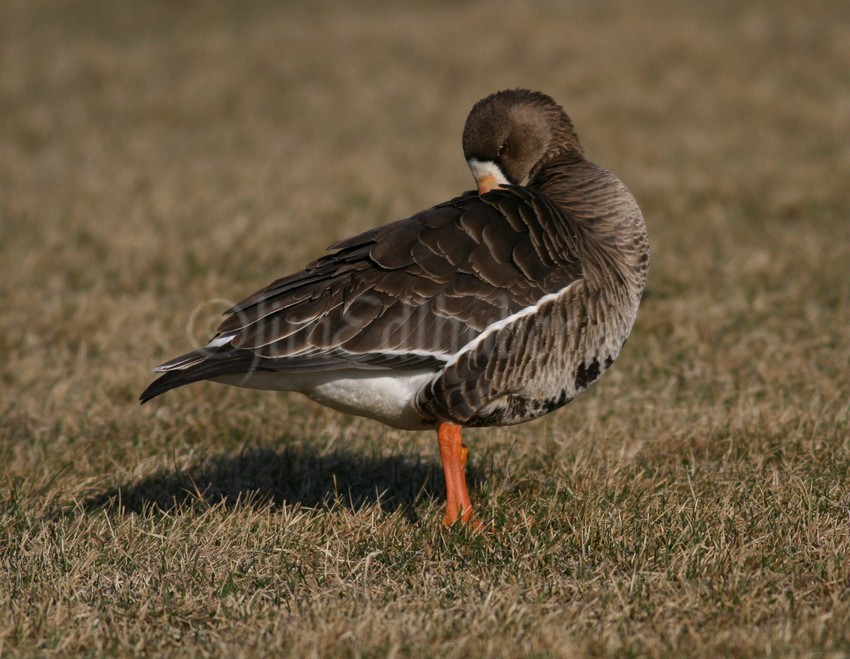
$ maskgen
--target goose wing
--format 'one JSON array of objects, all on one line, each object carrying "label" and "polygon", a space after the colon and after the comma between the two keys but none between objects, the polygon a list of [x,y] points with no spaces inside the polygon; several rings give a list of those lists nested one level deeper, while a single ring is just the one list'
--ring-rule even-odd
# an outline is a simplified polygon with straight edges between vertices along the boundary
[{"label": "goose wing", "polygon": [[453,356],[489,326],[538,302],[544,296],[560,290],[581,277],[574,229],[569,219],[545,197],[527,188],[512,185],[480,196],[472,192],[402,220],[333,244],[330,252],[300,271],[278,280],[230,308],[208,346],[172,360],[156,369],[166,373],[141,396],[145,400],[166,390],[190,382],[254,370],[307,371],[347,368],[376,369],[432,369],[437,373]]}]

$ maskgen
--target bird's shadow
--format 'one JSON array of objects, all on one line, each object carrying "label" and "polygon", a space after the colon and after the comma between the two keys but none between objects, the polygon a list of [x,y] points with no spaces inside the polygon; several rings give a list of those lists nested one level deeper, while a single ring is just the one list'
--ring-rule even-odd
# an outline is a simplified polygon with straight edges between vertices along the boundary
[{"label": "bird's shadow", "polygon": [[[105,492],[93,495],[81,503],[86,512],[120,509],[124,512],[140,513],[151,510],[167,512],[200,502],[234,507],[248,501],[268,504],[274,507],[298,504],[309,508],[330,509],[339,505],[354,511],[377,504],[386,513],[400,511],[412,524],[418,520],[417,510],[422,504],[444,501],[444,478],[439,464],[399,455],[371,457],[342,450],[324,452],[306,445],[275,450],[264,448],[247,448],[234,455],[207,457],[186,468],[162,469],[135,482],[121,483]],[[477,469],[470,469],[468,475],[470,487],[474,488],[479,480]]]}]

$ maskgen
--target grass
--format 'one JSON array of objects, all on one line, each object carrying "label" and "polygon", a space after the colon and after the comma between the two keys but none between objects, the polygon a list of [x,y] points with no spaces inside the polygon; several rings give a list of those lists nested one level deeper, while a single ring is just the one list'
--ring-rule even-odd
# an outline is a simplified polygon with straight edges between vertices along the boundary
[{"label": "grass", "polygon": [[[327,3],[318,8],[253,3],[14,2],[0,6],[0,306],[0,655],[572,656],[577,655],[846,656],[850,651],[850,199],[847,195],[850,11],[834,3],[627,3],[530,3],[510,8],[485,4]],[[636,194],[648,221],[654,251],[649,286],[633,336],[612,372],[568,408],[528,425],[469,433],[472,494],[481,516],[501,529],[494,537],[440,528],[443,487],[433,435],[400,432],[329,411],[294,396],[197,384],[139,409],[135,401],[156,363],[202,342],[227,303],[304,264],[334,240],[436,203],[471,186],[458,146],[463,120],[472,102],[496,89],[520,85],[548,91],[570,111],[590,156],[619,174]]]}]

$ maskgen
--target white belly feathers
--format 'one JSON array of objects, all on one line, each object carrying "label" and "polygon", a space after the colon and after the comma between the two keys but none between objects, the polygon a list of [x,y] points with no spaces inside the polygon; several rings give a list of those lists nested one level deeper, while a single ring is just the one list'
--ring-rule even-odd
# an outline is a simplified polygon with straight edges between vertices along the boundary
[{"label": "white belly feathers", "polygon": [[372,371],[350,369],[342,371],[299,373],[260,371],[239,375],[218,377],[215,381],[240,387],[300,392],[317,402],[337,410],[374,419],[397,428],[412,430],[422,430],[431,428],[432,424],[423,423],[422,416],[413,405],[418,389],[435,376],[434,370]]}]

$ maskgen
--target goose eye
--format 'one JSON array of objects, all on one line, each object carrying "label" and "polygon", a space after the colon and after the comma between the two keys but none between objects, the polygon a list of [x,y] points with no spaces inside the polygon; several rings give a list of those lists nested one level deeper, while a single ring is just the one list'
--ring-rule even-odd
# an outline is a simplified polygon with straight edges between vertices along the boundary
[{"label": "goose eye", "polygon": [[503,142],[499,148],[498,152],[498,156],[501,157],[508,147],[508,144],[506,140],[505,142]]}]

